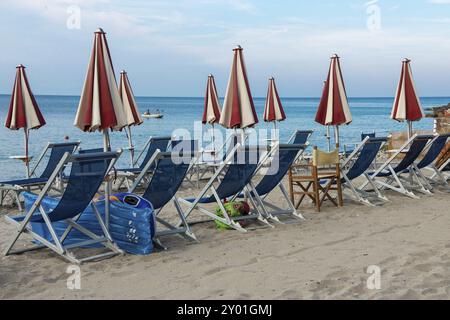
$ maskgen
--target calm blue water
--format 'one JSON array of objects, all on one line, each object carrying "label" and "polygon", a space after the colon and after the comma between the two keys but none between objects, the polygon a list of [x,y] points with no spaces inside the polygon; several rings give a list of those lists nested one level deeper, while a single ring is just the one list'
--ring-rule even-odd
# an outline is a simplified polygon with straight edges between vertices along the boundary
[{"label": "calm blue water", "polygon": [[[62,142],[67,134],[73,140],[81,140],[83,148],[102,147],[101,133],[84,133],[73,126],[73,122],[78,104],[79,98],[66,96],[37,96],[37,101],[48,124],[37,131],[32,131],[30,139],[30,154],[37,156],[48,141],[57,142]],[[137,99],[142,113],[148,108],[154,110],[158,108],[164,111],[164,120],[148,120],[141,126],[133,129],[133,137],[135,144],[138,149],[152,136],[171,135],[174,130],[181,128],[194,132],[194,121],[201,120],[203,109],[203,98],[161,98],[141,97]],[[343,143],[357,141],[361,131],[375,131],[381,135],[391,131],[400,131],[405,130],[406,125],[393,122],[389,117],[394,98],[352,98],[350,104],[354,121],[350,126],[341,128],[341,138]],[[313,143],[322,147],[326,146],[325,133],[325,128],[313,122],[319,101],[319,98],[290,98],[283,101],[288,120],[280,124],[280,132],[282,140],[287,140],[295,129],[312,129],[316,130]],[[15,132],[6,129],[3,125],[9,104],[10,97],[6,95],[0,95],[0,119],[2,123],[0,130],[0,180],[23,177],[24,173],[23,164],[8,159],[12,155],[23,155],[23,131]],[[128,146],[125,133],[112,133],[112,144],[114,149]],[[423,98],[422,102],[425,108],[450,103],[450,98]],[[433,130],[433,120],[425,119],[415,125],[416,129]],[[264,99],[255,99],[258,115],[262,115],[264,106]],[[127,153],[122,160],[122,165],[127,165],[130,161]],[[258,128],[272,128],[272,125],[261,123]]]}]

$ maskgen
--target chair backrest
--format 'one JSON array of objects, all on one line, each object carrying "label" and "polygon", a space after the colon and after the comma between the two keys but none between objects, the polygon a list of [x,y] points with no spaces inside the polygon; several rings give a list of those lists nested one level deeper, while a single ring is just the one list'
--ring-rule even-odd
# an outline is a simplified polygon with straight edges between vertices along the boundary
[{"label": "chair backrest", "polygon": [[432,164],[433,162],[437,160],[439,156],[444,149],[446,145],[447,141],[450,136],[450,134],[445,134],[438,136],[434,141],[430,147],[424,158],[421,160],[417,166],[420,169],[425,168]]},{"label": "chair backrest", "polygon": [[351,181],[359,177],[367,171],[376,158],[383,144],[387,143],[388,139],[386,138],[370,138],[364,145],[360,152],[358,157],[346,174],[346,175]]},{"label": "chair backrest", "polygon": [[294,144],[290,145],[280,145],[277,150],[273,158],[277,160],[278,169],[275,174],[271,174],[265,175],[256,188],[257,193],[261,196],[268,194],[273,190],[281,183],[288,172],[290,168],[297,158],[299,153],[306,148],[306,145],[297,145]]},{"label": "chair backrest", "polygon": [[413,141],[408,151],[402,160],[394,169],[395,172],[398,173],[402,172],[408,169],[418,158],[426,147],[429,142],[435,138],[431,135],[423,135],[421,136],[417,136]]},{"label": "chair backrest", "polygon": [[197,140],[174,140],[170,142],[170,146],[169,151],[176,151],[184,153],[195,153],[199,151],[199,141]]},{"label": "chair backrest", "polygon": [[246,148],[241,148],[233,157],[233,161],[227,165],[226,173],[225,174],[216,190],[221,200],[234,196],[242,191],[251,181],[258,167],[259,161],[259,153],[257,149],[248,147]]},{"label": "chair backrest", "polygon": [[75,217],[83,212],[89,205],[95,196],[104,180],[112,161],[119,157],[119,153],[110,152],[105,153],[95,153],[83,155],[76,155],[72,157],[71,173],[65,190],[57,206],[48,216],[52,222],[65,220]]},{"label": "chair backrest", "polygon": [[44,178],[49,179],[52,174],[63,157],[68,151],[71,155],[80,144],[76,142],[74,143],[69,143],[53,144],[49,146],[50,154],[46,167],[39,178]]},{"label": "chair backrest", "polygon": [[172,139],[172,137],[155,137],[150,140],[150,143],[147,149],[147,152],[144,158],[139,167],[140,169],[144,169],[145,165],[150,161],[152,157],[156,152],[158,149],[162,152],[166,152],[168,150],[169,144]]},{"label": "chair backrest", "polygon": [[303,131],[299,130],[298,129],[288,143],[298,145],[302,145],[306,144],[311,136],[314,132],[315,131],[307,130]]},{"label": "chair backrest", "polygon": [[[162,208],[173,199],[183,182],[190,166],[190,161],[184,155],[181,160],[179,154],[165,153],[161,153],[158,158],[156,166],[154,170],[152,178],[143,196],[147,200],[151,202],[155,210],[158,210]],[[194,157],[193,153],[190,158]]]},{"label": "chair backrest", "polygon": [[80,149],[79,152],[80,155],[96,153],[100,153],[105,151],[104,150],[103,148],[97,148],[95,149]]},{"label": "chair backrest", "polygon": [[376,138],[376,133],[374,132],[370,133],[366,133],[362,132],[361,135],[361,141],[364,141],[367,137],[372,138]]},{"label": "chair backrest", "polygon": [[325,152],[315,147],[313,151],[313,166],[318,167],[339,165],[340,161],[339,156],[339,147],[335,150],[331,152]]}]

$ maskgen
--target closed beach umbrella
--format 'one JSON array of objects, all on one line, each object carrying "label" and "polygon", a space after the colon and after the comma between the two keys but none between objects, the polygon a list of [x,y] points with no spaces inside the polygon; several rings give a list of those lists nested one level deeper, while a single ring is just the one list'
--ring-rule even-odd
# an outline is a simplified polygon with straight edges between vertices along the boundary
[{"label": "closed beach umbrella", "polygon": [[38,129],[46,124],[45,120],[40,111],[38,105],[32,92],[25,72],[25,68],[23,65],[19,65],[16,72],[16,76],[9,109],[5,125],[9,130],[15,130],[24,129],[25,137],[25,156],[24,161],[26,165],[27,178],[30,174],[29,165],[29,152],[28,148],[29,138],[29,130]]},{"label": "closed beach umbrella", "polygon": [[105,33],[101,28],[95,32],[94,45],[77,113],[74,125],[85,132],[90,132],[101,131],[104,136],[104,145],[105,151],[110,150],[109,134],[109,130],[119,131],[128,125],[118,88]]},{"label": "closed beach umbrella", "polygon": [[[111,148],[109,136],[109,130],[118,131],[127,126],[127,120],[122,102],[117,85],[110,53],[106,39],[106,34],[102,29],[98,29],[95,33],[93,49],[88,69],[87,74],[78,109],[74,125],[85,132],[92,132],[99,131],[103,133],[104,145],[104,150],[108,152]],[[107,182],[105,199],[106,205],[105,215],[106,225],[109,226],[109,203],[110,183]]]},{"label": "closed beach umbrella", "polygon": [[215,124],[219,123],[221,115],[220,108],[221,110],[219,99],[215,82],[213,75],[209,75],[208,78],[205,100],[203,117],[202,124],[210,124],[214,126]]},{"label": "closed beach umbrella", "polygon": [[131,131],[131,126],[137,126],[142,124],[143,120],[141,116],[129,81],[129,79],[126,71],[122,71],[121,74],[119,89],[119,94],[121,98],[124,109],[126,120],[126,124],[129,147],[131,155],[131,159],[132,167],[134,164],[134,148]]},{"label": "closed beach umbrella", "polygon": [[343,125],[347,125],[352,122],[352,118],[350,110],[346,91],[338,56],[334,55],[331,59],[330,69],[327,80],[325,84],[322,97],[319,106],[315,121],[325,126],[335,126],[335,139],[336,143],[339,143],[339,126]]},{"label": "closed beach umbrella", "polygon": [[402,71],[391,115],[392,119],[400,122],[407,121],[408,123],[408,138],[412,137],[413,131],[412,122],[420,120],[425,117],[418,94],[415,87],[410,64],[411,60],[405,58],[402,63]]},{"label": "closed beach umbrella", "polygon": [[213,139],[212,137],[213,146],[215,146],[214,125],[220,122],[221,113],[220,109],[221,109],[218,95],[214,77],[213,75],[209,75],[208,77],[206,94],[205,96],[204,111],[202,121],[204,125],[208,124],[212,125],[213,129]]},{"label": "closed beach umbrella", "polygon": [[251,93],[245,65],[242,48],[239,46],[234,49],[234,57],[230,76],[222,112],[220,120],[220,124],[226,128],[231,129],[244,129],[252,127],[258,123],[258,118],[255,109],[253,99]]},{"label": "closed beach umbrella", "polygon": [[269,79],[269,85],[267,97],[265,106],[264,117],[264,122],[273,122],[276,130],[277,126],[277,122],[280,122],[286,120],[286,116],[277,90],[274,77]]}]

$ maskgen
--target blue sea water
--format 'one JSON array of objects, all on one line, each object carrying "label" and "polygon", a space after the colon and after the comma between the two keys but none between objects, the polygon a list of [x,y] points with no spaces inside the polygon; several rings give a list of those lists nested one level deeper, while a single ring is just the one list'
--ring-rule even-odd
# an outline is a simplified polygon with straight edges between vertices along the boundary
[{"label": "blue sea water", "polygon": [[[63,142],[65,136],[69,136],[72,141],[81,140],[83,148],[102,147],[102,137],[100,133],[84,133],[74,127],[73,123],[80,97],[70,96],[37,96],[36,99],[47,122],[46,126],[30,133],[30,154],[37,157],[48,141],[55,142]],[[133,139],[137,149],[141,148],[150,136],[170,135],[177,129],[183,129],[194,132],[194,122],[201,120],[203,109],[203,98],[177,98],[137,97],[141,113],[148,109],[153,110],[159,109],[164,111],[164,120],[147,120],[143,125],[133,128]],[[349,143],[357,141],[362,131],[375,131],[380,135],[393,131],[402,131],[406,128],[405,124],[395,122],[390,119],[390,114],[394,98],[350,98],[349,102],[354,120],[353,124],[341,128],[341,143]],[[316,131],[312,143],[322,147],[326,146],[325,128],[314,122],[315,115],[319,102],[319,98],[287,98],[282,100],[288,120],[280,124],[280,134],[282,141],[286,141],[295,129],[312,129]],[[23,131],[10,131],[2,125],[0,129],[0,180],[23,177],[25,172],[23,164],[8,158],[14,155],[24,155]],[[423,108],[444,105],[450,102],[450,97],[422,98]],[[111,135],[113,149],[127,147],[127,141],[125,133],[118,132]],[[6,117],[10,99],[9,95],[0,95],[0,121],[4,122]],[[426,130],[433,130],[433,119],[424,119],[414,125],[415,129]],[[255,102],[258,114],[262,118],[264,106],[264,99],[256,97]],[[129,154],[124,154],[121,164],[125,166],[129,164]],[[257,128],[264,128],[270,129],[274,127],[261,121]]]}]

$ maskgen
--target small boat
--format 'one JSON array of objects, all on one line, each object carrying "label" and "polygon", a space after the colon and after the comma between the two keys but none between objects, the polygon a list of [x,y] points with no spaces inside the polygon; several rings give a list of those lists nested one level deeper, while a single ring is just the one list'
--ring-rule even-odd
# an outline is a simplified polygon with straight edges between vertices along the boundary
[{"label": "small boat", "polygon": [[154,113],[151,113],[149,110],[142,114],[143,119],[144,118],[149,119],[161,119],[165,116],[158,110]]}]

